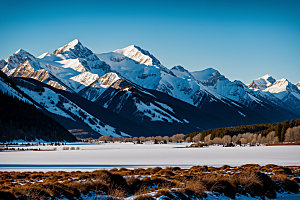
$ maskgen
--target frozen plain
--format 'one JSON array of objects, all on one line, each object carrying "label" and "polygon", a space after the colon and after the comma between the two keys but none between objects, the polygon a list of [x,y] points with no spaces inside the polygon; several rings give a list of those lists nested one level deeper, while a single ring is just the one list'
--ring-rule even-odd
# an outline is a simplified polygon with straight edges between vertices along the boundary
[{"label": "frozen plain", "polygon": [[[257,164],[261,165],[272,164],[287,166],[300,166],[300,146],[268,146],[246,147],[226,147],[214,146],[203,148],[175,148],[178,147],[184,147],[189,144],[184,143],[180,144],[143,144],[121,143],[86,144],[76,144],[68,144],[67,147],[79,147],[79,150],[63,150],[63,146],[56,147],[57,151],[28,151],[0,152],[0,171],[7,171],[78,171],[92,171],[97,169],[126,168],[145,168],[159,166],[163,167],[172,166],[178,166],[184,168],[188,168],[195,165],[222,166],[224,165],[237,166],[245,164]],[[35,146],[30,148],[50,149],[55,147],[49,146]]]}]

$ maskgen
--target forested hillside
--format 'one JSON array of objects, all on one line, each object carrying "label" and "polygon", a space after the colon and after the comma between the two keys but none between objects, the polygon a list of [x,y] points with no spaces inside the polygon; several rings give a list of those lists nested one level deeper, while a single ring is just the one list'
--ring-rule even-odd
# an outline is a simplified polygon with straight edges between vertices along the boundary
[{"label": "forested hillside", "polygon": [[297,120],[293,120],[282,122],[276,123],[260,124],[248,125],[244,125],[233,127],[211,129],[199,132],[195,132],[188,134],[185,138],[191,137],[189,138],[193,139],[196,136],[202,136],[198,139],[202,141],[206,136],[210,135],[210,140],[211,140],[218,137],[218,138],[222,138],[226,135],[232,136],[245,133],[251,133],[255,134],[260,135],[265,138],[270,132],[274,132],[276,134],[273,136],[278,137],[279,142],[281,142],[285,141],[285,134],[288,129],[291,128],[295,127],[300,126],[300,119],[295,119]]},{"label": "forested hillside", "polygon": [[33,141],[36,139],[40,139],[46,141],[76,141],[76,138],[63,127],[58,123],[43,113],[35,107],[16,98],[7,95],[0,92],[0,141],[3,142],[14,140],[20,140]]}]

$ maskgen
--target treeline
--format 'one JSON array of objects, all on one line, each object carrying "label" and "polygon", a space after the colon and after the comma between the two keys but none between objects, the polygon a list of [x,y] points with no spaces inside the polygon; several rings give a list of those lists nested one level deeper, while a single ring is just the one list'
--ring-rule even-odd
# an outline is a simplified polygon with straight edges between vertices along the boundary
[{"label": "treeline", "polygon": [[213,144],[228,146],[244,145],[248,144],[250,145],[273,144],[285,142],[296,142],[300,141],[300,120],[298,119],[279,123],[267,124],[261,124],[255,125],[243,126],[224,128],[213,129],[201,132],[197,132],[186,135],[182,134],[176,134],[172,136],[161,136],[143,137],[145,136],[137,137],[118,137],[102,136],[97,139],[87,139],[82,141],[87,142],[99,142],[99,141],[107,143],[108,142],[131,142],[137,144],[141,144],[149,142],[156,144],[178,143],[185,142],[192,142],[197,144],[192,146],[200,146],[215,145]]},{"label": "treeline", "polygon": [[104,142],[131,142],[137,144],[141,144],[147,142],[151,142],[155,144],[159,144],[176,143],[180,143],[185,141],[184,139],[185,135],[183,134],[176,134],[170,137],[168,136],[161,136],[143,137],[145,136],[137,137],[118,137],[102,136],[97,139],[86,140],[82,140],[82,141],[87,142],[95,142],[99,141]]},{"label": "treeline", "polygon": [[[193,147],[199,147],[211,145],[218,145],[229,146],[227,147],[239,145],[241,146],[248,145],[254,146],[259,145],[277,144],[280,143],[279,138],[280,137],[276,136],[274,131],[269,132],[266,136],[262,136],[262,134],[257,134],[248,132],[246,133],[235,135],[234,136],[226,135],[223,137],[215,137],[212,139],[210,134],[206,136],[205,136],[202,141],[202,134],[200,133],[191,139],[189,136],[184,140],[188,142],[190,141],[194,142]],[[300,141],[300,126],[296,126],[298,127],[288,128],[285,134],[285,141],[283,142],[295,142]]]},{"label": "treeline", "polygon": [[24,102],[16,98],[3,93],[0,90],[0,142],[7,142],[15,140],[36,141],[34,140],[55,141],[77,141],[77,139],[62,126],[51,118],[46,115],[41,111],[34,106],[30,104]]},{"label": "treeline", "polygon": [[248,125],[244,125],[233,127],[219,128],[215,129],[211,129],[199,132],[194,132],[189,134],[185,136],[185,139],[190,138],[190,140],[194,140],[192,139],[197,136],[200,140],[200,141],[204,141],[205,137],[209,136],[211,141],[215,138],[222,138],[225,136],[229,136],[233,138],[235,135],[237,138],[237,135],[245,133],[251,133],[257,135],[254,137],[258,137],[260,134],[260,138],[267,137],[269,133],[273,132],[272,133],[273,136],[278,138],[278,142],[284,142],[286,136],[289,137],[286,133],[289,128],[300,126],[300,119],[295,119],[297,120],[292,120],[288,121],[275,123],[261,124]]}]

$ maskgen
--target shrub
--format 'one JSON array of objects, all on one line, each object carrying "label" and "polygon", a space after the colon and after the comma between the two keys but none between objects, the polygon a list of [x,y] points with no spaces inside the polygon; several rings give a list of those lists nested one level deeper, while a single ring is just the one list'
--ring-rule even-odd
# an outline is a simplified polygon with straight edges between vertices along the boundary
[{"label": "shrub", "polygon": [[126,196],[127,192],[124,188],[125,187],[118,186],[120,187],[110,187],[108,191],[108,195],[113,196],[111,197],[115,197],[122,198]]},{"label": "shrub", "polygon": [[274,168],[275,175],[276,174],[282,174],[291,175],[292,174],[292,170],[286,167],[278,167]]},{"label": "shrub", "polygon": [[287,179],[283,182],[285,191],[289,191],[293,193],[298,193],[299,191],[299,185],[294,181]]},{"label": "shrub", "polygon": [[197,194],[204,194],[204,192],[206,189],[202,182],[198,179],[194,178],[196,179],[191,180],[187,182],[185,188],[191,191],[192,191]]},{"label": "shrub", "polygon": [[139,194],[143,193],[146,187],[143,187],[144,185],[143,181],[139,180],[141,179],[137,179],[135,178],[131,177],[127,179],[126,180],[129,187],[130,192],[133,194]]},{"label": "shrub", "polygon": [[205,175],[201,177],[200,176],[200,180],[202,184],[206,189],[206,190],[210,190],[210,188],[214,185],[218,178],[217,176],[208,174],[206,175]]},{"label": "shrub", "polygon": [[172,171],[168,170],[163,170],[162,172],[161,170],[161,175],[163,175],[167,177],[171,177],[175,175]]},{"label": "shrub", "polygon": [[216,182],[211,188],[212,191],[217,192],[221,194],[223,194],[233,199],[234,199],[236,194],[236,190],[235,188],[229,181],[225,180],[220,180]]},{"label": "shrub", "polygon": [[273,182],[269,176],[260,172],[253,172],[249,173],[243,172],[244,173],[236,174],[234,177],[234,181],[238,189],[238,192],[242,194],[249,194],[252,196],[258,196],[263,198],[266,197],[271,198],[275,198],[276,196],[276,190],[274,182]]},{"label": "shrub", "polygon": [[162,168],[160,167],[156,167],[151,169],[151,174],[154,174],[162,170]]},{"label": "shrub", "polygon": [[275,180],[276,186],[276,190],[279,192],[283,192],[288,191],[294,193],[298,193],[299,189],[299,186],[296,181],[288,179],[289,178],[285,175],[279,174],[281,175],[276,175],[272,176],[272,179]]}]

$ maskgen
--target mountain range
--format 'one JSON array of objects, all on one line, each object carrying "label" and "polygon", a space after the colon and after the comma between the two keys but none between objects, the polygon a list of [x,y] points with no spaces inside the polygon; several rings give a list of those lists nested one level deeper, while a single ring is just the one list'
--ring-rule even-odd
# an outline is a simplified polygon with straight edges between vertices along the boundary
[{"label": "mountain range", "polygon": [[32,105],[67,129],[74,135],[80,138],[97,138],[102,135],[123,137],[124,136],[141,136],[172,135],[178,133],[188,133],[213,128],[247,124],[275,122],[298,118],[300,114],[300,83],[294,84],[285,79],[276,80],[268,74],[252,81],[248,86],[239,80],[231,81],[218,71],[212,68],[191,72],[181,66],[175,66],[170,69],[166,67],[153,55],[148,51],[134,45],[111,52],[99,54],[93,52],[76,39],[50,53],[46,52],[37,57],[22,49],[17,51],[7,59],[0,61],[0,68],[16,87],[9,87],[5,80],[0,78],[0,89],[4,95],[11,96]]}]

